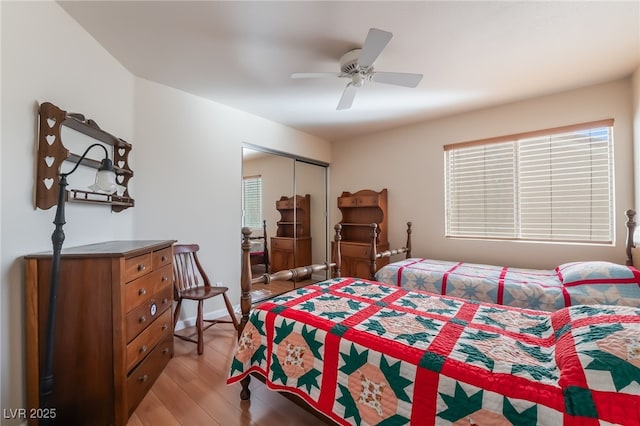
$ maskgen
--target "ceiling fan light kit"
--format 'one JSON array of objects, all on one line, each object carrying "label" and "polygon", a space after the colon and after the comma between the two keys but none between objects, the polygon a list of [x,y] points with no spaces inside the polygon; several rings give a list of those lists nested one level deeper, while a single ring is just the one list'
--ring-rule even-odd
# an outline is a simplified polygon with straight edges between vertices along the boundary
[{"label": "ceiling fan light kit", "polygon": [[375,82],[413,88],[417,86],[424,75],[420,74],[389,72],[377,72],[374,68],[375,61],[392,37],[392,33],[374,28],[370,28],[362,48],[348,51],[340,58],[340,73],[329,73],[325,72],[315,73],[293,73],[290,78],[320,78],[329,77],[348,78],[352,80],[347,83],[337,107],[338,110],[348,109],[352,106],[357,88],[361,87],[370,82]]}]

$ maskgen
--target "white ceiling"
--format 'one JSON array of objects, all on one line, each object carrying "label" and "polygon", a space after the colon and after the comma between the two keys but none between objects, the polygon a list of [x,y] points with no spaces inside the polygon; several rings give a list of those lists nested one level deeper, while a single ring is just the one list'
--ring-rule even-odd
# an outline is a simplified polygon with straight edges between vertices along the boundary
[{"label": "white ceiling", "polygon": [[[280,2],[262,1],[60,1],[61,6],[133,74],[332,140],[338,140],[422,120],[627,77],[640,65],[640,0],[620,2],[454,1],[284,1]],[[348,50],[361,47],[370,27],[390,31],[394,36],[376,62],[376,70],[425,74],[419,86],[413,89],[374,83],[359,89],[351,110],[335,110],[347,79],[290,79],[292,72],[339,72],[338,59]]]}]

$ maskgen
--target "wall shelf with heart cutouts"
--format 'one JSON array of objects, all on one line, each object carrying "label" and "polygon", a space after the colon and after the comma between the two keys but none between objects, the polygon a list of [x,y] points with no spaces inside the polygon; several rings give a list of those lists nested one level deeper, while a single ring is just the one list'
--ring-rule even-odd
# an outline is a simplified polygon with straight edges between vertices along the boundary
[{"label": "wall shelf with heart cutouts", "polygon": [[[62,127],[66,126],[101,142],[111,147],[111,157],[116,173],[117,183],[125,189],[117,194],[107,194],[77,189],[67,189],[66,200],[76,202],[106,204],[111,206],[112,211],[117,212],[134,206],[134,199],[129,196],[128,183],[134,172],[129,168],[128,157],[133,145],[101,129],[96,122],[79,113],[69,113],[48,102],[40,104],[39,113],[39,136],[38,140],[36,193],[35,200],[37,208],[48,209],[57,203],[59,187],[59,176],[61,164],[66,161],[77,164],[80,159],[80,154],[71,152],[64,146],[61,135]],[[98,169],[101,162],[86,158],[81,161],[80,165]]]}]

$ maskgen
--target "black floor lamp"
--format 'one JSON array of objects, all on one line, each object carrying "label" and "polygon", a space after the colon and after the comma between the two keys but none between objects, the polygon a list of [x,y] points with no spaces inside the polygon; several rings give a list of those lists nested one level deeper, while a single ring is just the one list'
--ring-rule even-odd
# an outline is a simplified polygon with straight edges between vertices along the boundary
[{"label": "black floor lamp", "polygon": [[116,176],[112,161],[109,159],[106,147],[98,143],[94,143],[88,147],[71,170],[66,173],[59,173],[59,191],[55,219],[54,218],[55,229],[51,237],[53,249],[51,272],[51,281],[46,332],[44,369],[40,377],[40,408],[48,408],[49,399],[53,392],[53,366],[54,344],[57,298],[57,292],[59,284],[59,272],[61,251],[65,236],[62,228],[65,223],[65,208],[67,177],[75,172],[90,150],[95,147],[100,147],[106,152],[96,175],[95,184],[89,188],[93,191],[112,194],[120,187],[116,181]]}]

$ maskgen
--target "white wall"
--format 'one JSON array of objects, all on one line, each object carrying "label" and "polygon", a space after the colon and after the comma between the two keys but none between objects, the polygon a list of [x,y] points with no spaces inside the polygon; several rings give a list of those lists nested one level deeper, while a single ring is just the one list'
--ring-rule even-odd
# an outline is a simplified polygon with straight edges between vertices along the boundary
[{"label": "white wall", "polygon": [[[388,188],[389,220],[389,237],[392,248],[404,245],[406,221],[413,221],[413,256],[426,257],[526,267],[549,268],[566,261],[596,258],[620,262],[625,262],[625,210],[634,206],[633,182],[632,87],[629,78],[623,80],[426,122],[334,144],[331,186],[332,200],[344,191]],[[443,145],[453,143],[590,121],[614,117],[616,247],[491,241],[470,241],[444,238],[444,168]],[[332,221],[340,221],[340,212],[332,202]]]},{"label": "white wall", "polygon": [[[174,239],[184,243],[195,242],[201,245],[200,258],[212,281],[220,281],[230,288],[229,296],[233,304],[239,304],[240,296],[242,146],[243,142],[322,161],[330,162],[332,148],[328,142],[249,114],[138,78],[135,85],[135,134],[136,166],[134,179],[136,199],[134,237],[142,239]],[[223,309],[222,299],[205,302],[205,312]],[[192,306],[185,306],[183,318],[193,317],[196,313]]]},{"label": "white wall", "polygon": [[[2,241],[2,279],[0,289],[1,318],[0,343],[2,356],[0,370],[2,382],[0,407],[5,408],[24,408],[24,290],[23,255],[50,249],[55,209],[41,210],[34,209],[33,194],[35,175],[35,150],[37,138],[37,104],[48,100],[65,110],[84,113],[87,117],[95,119],[102,128],[127,140],[133,136],[133,77],[54,2],[3,2],[0,6],[2,10],[2,118],[1,142],[2,160],[1,191],[2,203],[1,229]],[[65,232],[66,236],[65,247],[103,240],[131,237],[133,217],[131,210],[115,214],[103,206],[78,205],[70,203],[67,207]],[[85,185],[75,181],[75,174],[69,177],[70,187],[80,187]],[[3,424],[13,424],[18,422],[2,419]]]}]

